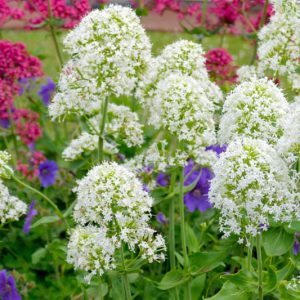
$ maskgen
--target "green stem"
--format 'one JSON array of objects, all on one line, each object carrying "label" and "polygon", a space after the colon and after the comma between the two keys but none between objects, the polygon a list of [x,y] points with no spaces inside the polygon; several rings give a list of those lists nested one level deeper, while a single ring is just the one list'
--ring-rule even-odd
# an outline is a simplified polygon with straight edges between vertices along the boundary
[{"label": "green stem", "polygon": [[[185,222],[184,209],[185,211],[184,204],[184,195],[183,191],[184,185],[184,169],[182,166],[180,169],[180,173],[179,194],[179,201],[180,221],[180,225],[181,239],[182,249],[184,261],[184,267],[185,271],[187,269],[189,265],[187,249],[186,241],[185,228]],[[192,300],[191,295],[190,286],[188,282],[185,287],[185,299]]]},{"label": "green stem", "polygon": [[102,115],[100,123],[100,127],[98,143],[98,162],[101,163],[102,163],[103,159],[103,155],[104,139],[104,134],[107,111],[108,103],[108,98],[107,96],[104,100],[103,104]]},{"label": "green stem", "polygon": [[66,222],[66,223],[68,227],[68,224],[63,215],[59,209],[54,202],[42,193],[36,189],[25,183],[12,174],[11,173],[11,178],[21,185],[22,186],[37,194],[45,200],[54,208],[55,212],[59,218],[60,218]]},{"label": "green stem", "polygon": [[121,253],[121,260],[124,272],[124,274],[122,276],[123,287],[125,292],[125,298],[126,300],[130,300],[132,299],[131,295],[130,286],[128,279],[128,277],[126,271],[124,255],[123,244],[122,244],[120,249]]},{"label": "green stem", "polygon": [[263,300],[263,295],[262,278],[262,261],[261,244],[261,235],[260,233],[257,237],[257,256],[258,274],[258,293],[259,297],[258,298],[259,300]]},{"label": "green stem", "polygon": [[250,244],[247,250],[247,268],[250,272],[251,271],[252,261],[252,240],[250,240]]},{"label": "green stem", "polygon": [[63,66],[63,61],[59,46],[56,35],[55,29],[52,23],[53,17],[52,13],[51,0],[47,0],[48,4],[48,10],[49,26],[52,39],[55,49],[60,66],[61,69]]}]

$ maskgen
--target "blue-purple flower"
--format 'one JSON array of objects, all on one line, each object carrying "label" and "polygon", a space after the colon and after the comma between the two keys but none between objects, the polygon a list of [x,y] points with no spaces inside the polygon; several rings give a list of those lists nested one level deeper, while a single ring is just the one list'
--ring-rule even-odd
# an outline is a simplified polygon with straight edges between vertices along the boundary
[{"label": "blue-purple flower", "polygon": [[55,161],[45,160],[47,161],[45,161],[39,165],[39,178],[42,186],[46,188],[54,184],[55,183],[58,170],[58,167]]},{"label": "blue-purple flower", "polygon": [[228,145],[224,144],[225,145],[219,145],[215,144],[217,145],[213,145],[206,147],[206,150],[210,150],[214,151],[217,155],[218,157],[223,151],[224,153],[227,149]]},{"label": "blue-purple flower", "polygon": [[35,87],[36,77],[33,77],[29,78],[24,78],[19,80],[19,94],[20,96],[27,92],[28,92],[32,91]]},{"label": "blue-purple flower", "polygon": [[50,102],[52,96],[55,90],[56,86],[52,79],[50,78],[48,78],[48,80],[46,84],[43,85],[42,84],[38,93],[40,97],[41,97],[43,102],[45,106],[48,106]]},{"label": "blue-purple flower", "polygon": [[170,176],[166,174],[162,173],[159,173],[156,179],[157,184],[164,187],[168,186],[170,182]]},{"label": "blue-purple flower", "polygon": [[2,300],[21,300],[21,297],[17,289],[14,278],[12,275],[7,274],[7,271],[5,270],[1,270],[0,273],[0,296]]},{"label": "blue-purple flower", "polygon": [[156,220],[160,223],[164,225],[168,223],[168,221],[165,215],[161,212],[159,212],[156,216]]},{"label": "blue-purple flower", "polygon": [[197,209],[202,212],[204,212],[208,209],[212,207],[212,205],[209,201],[208,197],[208,193],[210,186],[210,182],[213,177],[212,171],[208,168],[198,168],[194,170],[195,166],[192,160],[189,160],[188,164],[184,170],[184,174],[187,178],[185,179],[184,186],[188,186],[197,181],[197,182],[193,190],[190,191],[184,195],[184,202],[189,211],[193,212]]},{"label": "blue-purple flower", "polygon": [[298,238],[300,235],[299,231],[298,233],[297,231],[294,235],[295,238],[293,248],[293,253],[296,257],[299,253],[299,242]]},{"label": "blue-purple flower", "polygon": [[25,219],[25,222],[23,228],[23,232],[26,234],[28,234],[30,230],[32,220],[37,214],[38,213],[36,209],[34,208],[36,203],[36,200],[33,200],[29,206],[28,213]]}]

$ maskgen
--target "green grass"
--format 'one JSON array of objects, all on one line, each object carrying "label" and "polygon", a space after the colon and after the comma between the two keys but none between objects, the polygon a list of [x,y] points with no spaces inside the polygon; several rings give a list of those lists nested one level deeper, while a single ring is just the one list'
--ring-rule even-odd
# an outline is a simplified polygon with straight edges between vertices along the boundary
[{"label": "green grass", "polygon": [[[14,42],[20,41],[26,44],[29,52],[33,55],[37,56],[42,59],[44,71],[49,76],[57,80],[59,73],[59,67],[54,47],[49,32],[42,30],[31,31],[13,30],[2,31],[2,39],[5,39]],[[251,56],[251,50],[249,45],[243,41],[241,37],[226,36],[223,41],[223,47],[227,48],[234,57],[235,61],[238,65],[249,63]],[[174,34],[176,33],[154,32],[147,32],[153,44],[153,54],[158,55],[165,46],[175,41],[182,39],[197,41],[194,36],[184,33]],[[212,48],[221,46],[221,40],[220,36],[212,36],[214,37],[205,38],[202,42],[203,46],[206,51]],[[60,45],[65,33],[59,35]],[[64,61],[68,60],[66,54],[64,54]]]}]

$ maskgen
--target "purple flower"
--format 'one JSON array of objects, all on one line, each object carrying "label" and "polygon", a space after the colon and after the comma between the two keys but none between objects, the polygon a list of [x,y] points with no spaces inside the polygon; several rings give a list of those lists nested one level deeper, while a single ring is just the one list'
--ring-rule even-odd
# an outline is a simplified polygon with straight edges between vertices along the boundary
[{"label": "purple flower", "polygon": [[170,176],[166,174],[162,173],[159,173],[156,179],[157,184],[159,184],[161,186],[165,187],[169,185],[170,181]]},{"label": "purple flower", "polygon": [[45,161],[39,165],[39,178],[42,186],[46,188],[54,184],[55,182],[58,169],[58,167],[55,161],[45,160],[47,161]]},{"label": "purple flower", "polygon": [[197,209],[202,212],[204,212],[213,206],[208,199],[208,193],[210,186],[210,182],[213,177],[212,172],[208,168],[204,168],[193,170],[194,164],[192,160],[189,160],[188,164],[184,170],[184,175],[187,177],[184,183],[185,186],[189,186],[197,180],[198,180],[193,190],[192,190],[185,194],[184,198],[184,202],[189,211],[193,212]]},{"label": "purple flower", "polygon": [[26,234],[28,234],[30,230],[32,219],[37,215],[37,211],[34,207],[36,203],[36,200],[33,200],[29,206],[28,214],[27,214],[23,228],[23,232]]},{"label": "purple flower", "polygon": [[[294,244],[293,247],[293,253],[296,257],[299,253],[299,242],[297,238],[295,238]],[[296,235],[294,236],[296,237]]]},{"label": "purple flower", "polygon": [[160,223],[164,225],[168,223],[168,221],[165,215],[161,212],[159,212],[156,216],[156,220]]},{"label": "purple flower", "polygon": [[21,300],[21,296],[20,296],[16,287],[15,281],[13,276],[7,274],[6,270],[1,270],[0,273],[0,295],[2,300]]},{"label": "purple flower", "polygon": [[8,118],[2,118],[4,119],[0,119],[0,125],[4,128],[6,129],[10,127],[10,122]]},{"label": "purple flower", "polygon": [[225,152],[226,151],[228,146],[226,144],[224,145],[219,145],[215,144],[217,145],[213,145],[206,147],[206,150],[210,150],[214,151],[217,155],[218,156],[223,152]]},{"label": "purple flower", "polygon": [[51,98],[52,95],[55,90],[56,86],[52,79],[50,78],[48,78],[47,84],[41,85],[39,92],[38,91],[39,97],[40,95],[45,106],[48,106],[50,102]]}]

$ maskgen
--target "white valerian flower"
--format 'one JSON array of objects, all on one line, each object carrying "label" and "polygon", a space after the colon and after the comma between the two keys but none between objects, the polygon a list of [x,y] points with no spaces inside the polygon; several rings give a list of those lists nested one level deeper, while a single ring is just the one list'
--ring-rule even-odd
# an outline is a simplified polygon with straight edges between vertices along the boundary
[{"label": "white valerian flower", "polygon": [[239,138],[229,144],[227,151],[221,154],[219,159],[213,167],[215,177],[212,179],[209,194],[209,198],[216,209],[220,210],[220,231],[224,233],[224,237],[234,234],[239,236],[248,242],[250,236],[256,236],[262,230],[266,230],[269,223],[269,217],[272,217],[275,222],[287,223],[291,222],[294,218],[300,218],[299,205],[296,200],[295,183],[289,175],[288,167],[275,150],[268,144],[265,141],[248,138],[242,139]]},{"label": "white valerian flower", "polygon": [[[85,177],[78,182],[78,186],[74,190],[77,194],[77,201],[74,211],[74,219],[80,226],[70,238],[69,249],[69,261],[77,267],[90,273],[90,276],[97,275],[102,275],[105,269],[113,268],[110,264],[116,259],[113,253],[108,253],[106,260],[103,254],[108,252],[106,245],[110,243],[112,249],[116,249],[120,248],[122,243],[127,244],[129,250],[133,252],[138,248],[142,258],[146,259],[150,262],[155,261],[160,261],[164,259],[165,243],[162,237],[149,227],[148,222],[151,216],[151,212],[152,199],[147,192],[143,191],[143,185],[132,172],[121,166],[113,162],[104,162],[104,163],[91,169]],[[103,267],[103,261],[107,261],[107,267]],[[92,231],[86,235],[85,229]],[[93,266],[98,263],[99,270]],[[86,238],[88,246],[84,247]],[[103,245],[101,242],[103,238]]]},{"label": "white valerian flower", "polygon": [[27,209],[27,205],[16,197],[11,195],[10,194],[8,188],[4,185],[2,181],[0,179],[0,224],[4,224],[5,222],[10,221],[18,220],[21,215],[25,214]]},{"label": "white valerian flower", "polygon": [[[77,138],[72,140],[69,146],[63,151],[62,156],[63,159],[68,161],[72,161],[77,159],[80,158],[83,153],[88,151],[91,152],[97,149],[98,145],[98,141],[99,139],[98,135],[92,134],[86,133],[88,132],[84,132]],[[110,154],[114,154],[118,153],[118,150],[115,144],[109,143],[105,140],[104,143],[104,152]]]},{"label": "white valerian flower", "polygon": [[[111,103],[108,104],[107,114],[106,118],[107,118],[105,130],[106,134],[112,136],[116,143],[121,142],[125,144],[129,147],[141,146],[144,140],[143,135],[143,125],[139,122],[139,118],[136,112],[132,112],[129,108],[123,105],[118,105]],[[89,120],[92,126],[91,130],[95,132],[95,128],[97,131],[102,118],[101,113]]]},{"label": "white valerian flower", "polygon": [[10,177],[13,172],[12,168],[8,165],[9,160],[10,162],[11,156],[7,151],[0,151],[0,178],[10,178]]},{"label": "white valerian flower", "polygon": [[71,55],[71,60],[64,69],[58,85],[58,92],[49,108],[50,115],[54,119],[59,119],[71,113],[76,113],[80,115],[88,113],[96,108],[99,112],[101,105],[101,100],[110,96],[132,95],[138,80],[144,72],[151,58],[151,44],[145,32],[140,23],[140,20],[132,9],[116,5],[112,5],[102,10],[94,10],[82,19],[78,26],[69,33],[64,41],[65,49]]},{"label": "white valerian flower", "polygon": [[283,132],[282,136],[279,140],[277,146],[278,152],[283,155],[284,158],[287,159],[288,163],[293,163],[300,158],[300,101],[297,101],[291,104],[290,114],[289,112],[284,119]]},{"label": "white valerian flower", "polygon": [[107,228],[93,226],[89,225],[84,227],[78,226],[72,231],[68,245],[67,258],[68,263],[73,264],[76,270],[79,269],[88,272],[88,274],[85,279],[89,282],[93,275],[102,276],[105,271],[114,269],[116,266],[114,256],[116,248],[120,248],[120,242],[115,240],[112,238],[107,236]]},{"label": "white valerian flower", "polygon": [[161,55],[153,59],[148,70],[140,81],[136,92],[136,96],[143,105],[148,115],[148,123],[158,129],[161,124],[161,113],[160,109],[161,105],[160,99],[156,96],[158,83],[174,72],[192,77],[198,81],[198,85],[204,90],[207,96],[212,102],[217,103],[221,102],[223,96],[219,87],[210,81],[205,65],[204,53],[200,44],[185,40],[182,40],[167,46],[163,51]]},{"label": "white valerian flower", "polygon": [[272,144],[276,144],[282,134],[283,128],[283,118],[289,111],[289,105],[282,92],[273,82],[264,78],[260,79],[254,77],[248,81],[244,81],[233,90],[227,97],[224,103],[223,110],[223,114],[221,118],[219,136],[220,143],[224,144],[229,142],[237,136],[257,138],[267,141]]},{"label": "white valerian flower", "polygon": [[258,67],[260,71],[265,72],[271,71],[270,76],[287,76],[292,82],[297,69],[300,55],[300,33],[299,29],[300,25],[300,3],[296,0],[291,0],[287,1],[274,1],[275,15],[271,17],[270,22],[262,28],[258,35],[259,41],[258,53],[259,59]]}]

